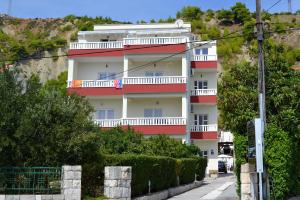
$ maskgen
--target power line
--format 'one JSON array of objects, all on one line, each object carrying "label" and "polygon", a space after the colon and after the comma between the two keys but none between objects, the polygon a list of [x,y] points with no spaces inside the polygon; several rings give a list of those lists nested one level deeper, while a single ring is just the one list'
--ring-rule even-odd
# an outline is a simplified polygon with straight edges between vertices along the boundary
[{"label": "power line", "polygon": [[279,0],[276,2],[266,10],[267,12],[274,7],[283,0]]}]

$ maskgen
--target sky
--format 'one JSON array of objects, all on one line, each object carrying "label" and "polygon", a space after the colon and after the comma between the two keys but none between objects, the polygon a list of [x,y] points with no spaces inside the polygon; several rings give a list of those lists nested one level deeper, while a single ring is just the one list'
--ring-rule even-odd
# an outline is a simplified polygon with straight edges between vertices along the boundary
[{"label": "sky", "polygon": [[[216,10],[223,9],[221,8],[227,9],[239,1],[245,3],[250,10],[255,11],[255,0],[12,0],[11,15],[22,18],[52,18],[63,17],[72,14],[79,16],[83,16],[85,15],[93,17],[97,16],[110,17],[114,20],[135,22],[139,20],[149,21],[151,18],[156,20],[162,18],[175,17],[177,12],[184,6],[191,5],[200,7],[203,10],[211,9]],[[272,8],[269,12],[278,12],[287,11],[288,7],[288,0],[283,0]],[[7,13],[9,0],[0,0],[0,13]],[[262,8],[266,10],[279,0],[262,0]],[[300,0],[292,0],[293,11],[300,10]]]}]

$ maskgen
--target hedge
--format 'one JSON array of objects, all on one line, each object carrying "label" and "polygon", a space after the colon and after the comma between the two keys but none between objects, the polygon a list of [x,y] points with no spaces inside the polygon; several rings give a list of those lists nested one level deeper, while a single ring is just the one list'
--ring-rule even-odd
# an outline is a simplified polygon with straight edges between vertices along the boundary
[{"label": "hedge", "polygon": [[149,179],[151,182],[151,192],[155,192],[179,185],[177,183],[177,175],[179,178],[179,184],[186,184],[194,181],[196,176],[197,180],[202,180],[205,175],[205,171],[207,163],[206,159],[197,157],[193,158],[174,159],[169,157],[126,154],[122,154],[120,155],[108,155],[100,156],[101,158],[96,162],[89,164],[83,166],[83,182],[82,184],[83,196],[98,196],[103,192],[104,174],[104,166],[132,166],[132,181],[131,186],[132,192],[132,196],[137,196],[148,193],[148,188]]}]

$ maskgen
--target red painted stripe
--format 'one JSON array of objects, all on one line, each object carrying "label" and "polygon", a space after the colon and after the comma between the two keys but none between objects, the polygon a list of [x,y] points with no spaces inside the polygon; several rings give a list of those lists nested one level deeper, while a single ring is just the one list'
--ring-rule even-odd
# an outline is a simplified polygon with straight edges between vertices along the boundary
[{"label": "red painted stripe", "polygon": [[123,85],[124,94],[125,93],[181,93],[186,92],[186,84],[131,84],[127,85]]},{"label": "red painted stripe", "polygon": [[68,58],[83,57],[97,57],[101,56],[105,57],[112,56],[118,57],[119,56],[124,56],[124,52],[123,48],[118,48],[114,49],[70,49],[68,52]]},{"label": "red painted stripe", "polygon": [[191,66],[192,68],[201,69],[217,69],[217,61],[193,61],[191,62]]},{"label": "red painted stripe", "polygon": [[191,103],[209,103],[216,104],[217,102],[217,96],[215,95],[209,95],[205,96],[191,96]]},{"label": "red painted stripe", "polygon": [[81,96],[94,96],[111,95],[123,95],[123,93],[122,89],[117,89],[113,87],[101,88],[102,87],[96,88],[83,88],[79,87],[77,88],[73,87],[75,88],[68,88],[67,90],[69,94],[75,93]]},{"label": "red painted stripe", "polygon": [[[147,125],[138,125],[134,126],[131,126],[135,131],[140,132],[146,135],[158,134],[175,135],[185,135],[186,133],[186,126],[184,125],[151,125],[153,126]],[[126,128],[129,126],[124,126],[122,127]]]},{"label": "red painted stripe", "polygon": [[216,132],[191,132],[191,139],[218,139],[218,133]]},{"label": "red painted stripe", "polygon": [[169,45],[132,45],[128,45],[124,46],[125,54],[136,54],[153,53],[176,53],[181,52],[186,50],[186,45],[184,44],[173,44]]}]

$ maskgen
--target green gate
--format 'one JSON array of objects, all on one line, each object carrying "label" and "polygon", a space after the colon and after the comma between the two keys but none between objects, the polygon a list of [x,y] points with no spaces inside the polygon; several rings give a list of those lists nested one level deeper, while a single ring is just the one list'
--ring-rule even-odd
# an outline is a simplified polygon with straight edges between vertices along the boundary
[{"label": "green gate", "polygon": [[61,167],[0,167],[0,194],[57,194],[61,193]]}]

